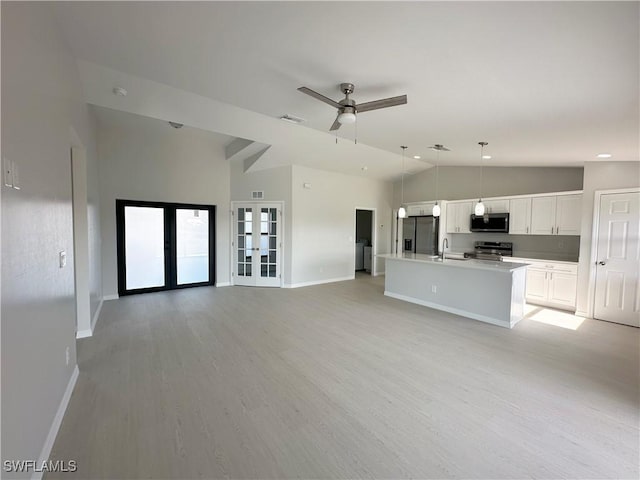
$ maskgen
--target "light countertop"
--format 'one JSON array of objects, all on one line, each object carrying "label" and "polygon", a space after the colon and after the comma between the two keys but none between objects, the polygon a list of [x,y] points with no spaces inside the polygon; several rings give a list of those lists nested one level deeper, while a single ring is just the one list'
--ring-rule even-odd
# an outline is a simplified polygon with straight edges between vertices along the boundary
[{"label": "light countertop", "polygon": [[443,261],[439,257],[435,258],[429,255],[410,253],[393,253],[389,254],[381,254],[376,256],[387,259],[428,264],[447,267],[473,269],[478,269],[492,271],[511,272],[518,269],[528,267],[526,263],[505,262],[488,260],[466,259],[464,260],[451,258],[447,258]]}]

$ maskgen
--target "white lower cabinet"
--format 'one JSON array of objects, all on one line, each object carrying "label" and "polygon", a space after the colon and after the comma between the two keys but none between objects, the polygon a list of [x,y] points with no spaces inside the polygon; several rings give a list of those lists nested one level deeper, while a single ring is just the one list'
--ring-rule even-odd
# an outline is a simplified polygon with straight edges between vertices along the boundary
[{"label": "white lower cabinet", "polygon": [[526,301],[530,303],[570,310],[575,310],[576,303],[577,281],[577,265],[551,262],[536,262],[531,264],[527,269],[526,282]]}]

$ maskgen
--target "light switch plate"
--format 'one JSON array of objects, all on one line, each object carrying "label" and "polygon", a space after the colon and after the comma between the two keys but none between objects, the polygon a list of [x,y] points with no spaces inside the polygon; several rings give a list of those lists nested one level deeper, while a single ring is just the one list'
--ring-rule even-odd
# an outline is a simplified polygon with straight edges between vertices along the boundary
[{"label": "light switch plate", "polygon": [[6,156],[3,160],[3,181],[5,186],[9,187],[13,187],[13,176],[12,163]]},{"label": "light switch plate", "polygon": [[66,266],[67,262],[67,254],[65,250],[59,252],[59,268],[63,268]]}]

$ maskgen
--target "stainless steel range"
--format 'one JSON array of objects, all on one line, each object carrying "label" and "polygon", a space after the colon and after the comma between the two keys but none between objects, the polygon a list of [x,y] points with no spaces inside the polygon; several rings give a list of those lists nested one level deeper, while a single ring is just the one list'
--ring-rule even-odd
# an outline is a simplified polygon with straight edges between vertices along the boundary
[{"label": "stainless steel range", "polygon": [[513,253],[513,244],[509,242],[476,241],[474,244],[474,250],[473,255],[476,259],[500,261],[506,256],[510,257]]}]

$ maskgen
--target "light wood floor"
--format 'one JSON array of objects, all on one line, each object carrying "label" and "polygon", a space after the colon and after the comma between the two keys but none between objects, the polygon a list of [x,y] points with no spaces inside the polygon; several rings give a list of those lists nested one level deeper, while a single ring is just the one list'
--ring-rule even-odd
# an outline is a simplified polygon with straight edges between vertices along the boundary
[{"label": "light wood floor", "polygon": [[360,276],[357,280],[298,289],[203,288],[134,296],[105,303],[94,337],[79,342],[80,376],[50,458],[78,461],[79,472],[67,478],[492,478],[639,478],[639,333],[633,328],[588,319],[575,331],[524,319],[512,331],[384,297],[383,278]]}]

